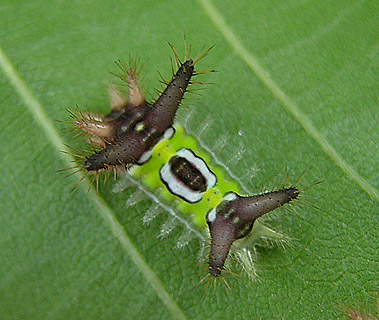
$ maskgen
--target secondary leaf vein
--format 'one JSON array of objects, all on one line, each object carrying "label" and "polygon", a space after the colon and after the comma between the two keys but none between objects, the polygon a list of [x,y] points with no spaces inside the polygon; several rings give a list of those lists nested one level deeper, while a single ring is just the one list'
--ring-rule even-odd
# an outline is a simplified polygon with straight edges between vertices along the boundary
[{"label": "secondary leaf vein", "polygon": [[321,132],[320,133],[310,120],[301,110],[297,105],[279,86],[271,77],[269,73],[262,67],[256,57],[247,50],[237,36],[228,25],[223,17],[213,5],[210,0],[198,0],[205,12],[225,39],[238,55],[281,103],[284,107],[313,139],[320,145],[322,149],[342,170],[348,177],[362,188],[368,195],[379,201],[379,193],[377,189],[371,185],[369,181],[359,174],[334,148],[327,140]]}]

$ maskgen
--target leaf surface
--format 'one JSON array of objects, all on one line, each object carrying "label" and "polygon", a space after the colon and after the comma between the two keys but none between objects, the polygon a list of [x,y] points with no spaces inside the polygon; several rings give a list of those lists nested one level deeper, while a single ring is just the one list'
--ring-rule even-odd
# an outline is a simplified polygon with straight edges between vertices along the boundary
[{"label": "leaf surface", "polygon": [[[5,319],[184,319],[330,319],[340,315],[339,306],[345,303],[370,309],[377,293],[378,265],[378,129],[378,4],[373,1],[265,1],[255,2],[233,1],[129,1],[67,2],[34,0],[30,1],[2,1],[0,15],[0,72],[1,100],[0,135],[3,152],[0,209],[0,318]],[[196,53],[203,47],[216,44],[215,49],[199,65],[200,69],[216,69],[220,72],[203,77],[211,83],[198,98],[187,102],[190,108],[182,107],[177,118],[181,121],[193,110],[188,127],[198,134],[206,122],[212,125],[200,138],[212,149],[222,134],[228,136],[228,143],[223,148],[213,150],[248,186],[252,193],[279,183],[286,171],[295,178],[307,169],[312,168],[302,185],[322,180],[322,184],[307,191],[309,201],[321,210],[305,205],[293,212],[283,211],[275,216],[274,224],[296,240],[292,249],[260,249],[258,259],[260,282],[250,283],[243,277],[227,276],[231,291],[219,283],[215,297],[211,288],[203,297],[203,286],[196,286],[203,275],[196,265],[199,243],[195,240],[182,250],[173,250],[182,230],[177,227],[165,240],[157,240],[160,227],[168,218],[162,213],[147,227],[142,225],[142,216],[153,204],[147,199],[132,207],[126,207],[126,201],[134,195],[127,192],[116,194],[111,192],[115,182],[111,181],[97,194],[83,185],[71,192],[78,181],[77,177],[66,178],[56,170],[69,166],[69,159],[61,153],[64,143],[80,145],[63,134],[64,124],[54,120],[68,120],[66,108],[80,107],[93,112],[106,112],[110,109],[105,86],[112,79],[108,72],[117,70],[112,62],[120,58],[139,57],[143,62],[143,86],[152,100],[159,78],[156,69],[168,77],[170,73],[168,41],[172,42],[182,57],[184,32]],[[243,160],[233,164],[230,155],[245,149]]]}]

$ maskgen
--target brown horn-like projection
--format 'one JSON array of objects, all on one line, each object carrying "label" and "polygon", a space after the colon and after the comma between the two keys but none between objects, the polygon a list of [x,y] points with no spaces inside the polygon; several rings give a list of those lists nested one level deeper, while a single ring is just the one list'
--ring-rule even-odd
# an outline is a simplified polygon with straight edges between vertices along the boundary
[{"label": "brown horn-like projection", "polygon": [[209,263],[210,274],[214,277],[219,277],[224,267],[225,261],[229,253],[231,247],[234,241],[247,236],[250,232],[256,219],[269,212],[297,198],[299,194],[299,189],[292,187],[276,191],[264,193],[259,195],[247,197],[242,197],[234,193],[228,194],[217,208],[213,209],[208,213],[207,220],[211,237],[211,251]]},{"label": "brown horn-like projection", "polygon": [[171,81],[160,96],[153,105],[151,111],[147,116],[146,121],[147,124],[155,128],[163,134],[173,123],[176,112],[185,93],[190,82],[191,78],[194,73],[194,62],[190,59],[182,64]]},{"label": "brown horn-like projection", "polygon": [[110,167],[120,165],[127,167],[129,165],[137,162],[145,152],[149,150],[162,138],[164,134],[173,124],[176,112],[186,91],[191,79],[194,74],[194,61],[190,59],[180,65],[178,70],[162,93],[152,106],[146,102],[139,106],[127,105],[122,109],[111,113],[115,117],[108,117],[107,125],[111,127],[114,134],[114,139],[106,144],[105,148],[87,158],[85,162],[84,166],[87,171],[96,171]]}]

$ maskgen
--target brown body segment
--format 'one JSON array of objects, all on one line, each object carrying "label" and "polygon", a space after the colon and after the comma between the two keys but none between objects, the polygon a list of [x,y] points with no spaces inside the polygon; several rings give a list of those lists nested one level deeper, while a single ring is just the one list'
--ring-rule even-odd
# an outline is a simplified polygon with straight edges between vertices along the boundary
[{"label": "brown body segment", "polygon": [[207,221],[210,231],[212,241],[211,244],[211,253],[209,263],[210,274],[214,277],[219,277],[224,267],[225,261],[228,255],[232,245],[235,240],[240,239],[247,236],[250,232],[256,219],[269,212],[297,198],[299,194],[299,189],[292,187],[273,192],[270,192],[254,196],[246,197],[242,197],[235,195],[232,200],[225,200],[213,211],[208,214]]},{"label": "brown body segment", "polygon": [[126,167],[137,162],[140,157],[157,143],[167,129],[171,127],[174,121],[175,115],[180,103],[194,73],[194,61],[188,60],[181,65],[171,81],[156,102],[151,107],[146,101],[139,106],[135,106],[128,104],[124,107],[118,110],[114,111],[103,120],[112,129],[113,135],[113,139],[107,140],[105,148],[87,158],[84,166],[87,171],[97,171],[119,165]]}]

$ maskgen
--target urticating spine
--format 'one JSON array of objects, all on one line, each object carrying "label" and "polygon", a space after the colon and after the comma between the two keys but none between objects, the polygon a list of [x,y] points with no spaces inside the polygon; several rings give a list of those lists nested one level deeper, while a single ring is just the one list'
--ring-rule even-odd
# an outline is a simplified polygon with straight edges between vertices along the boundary
[{"label": "urticating spine", "polygon": [[194,64],[192,60],[188,60],[181,65],[171,81],[164,91],[151,107],[146,101],[138,106],[127,104],[122,108],[111,113],[104,121],[111,132],[113,132],[113,136],[105,141],[105,148],[87,158],[84,166],[87,171],[97,171],[111,167],[120,166],[126,167],[137,162],[144,153],[152,148],[162,137],[167,129],[172,126],[175,116],[177,110],[194,72]]},{"label": "urticating spine", "polygon": [[227,257],[234,241],[247,236],[250,232],[256,219],[269,212],[297,198],[299,194],[298,188],[288,188],[277,191],[261,194],[256,196],[242,197],[234,195],[232,200],[225,200],[214,210],[208,214],[207,221],[210,230],[211,238],[211,253],[209,263],[210,274],[215,277],[220,276],[223,269]]}]

